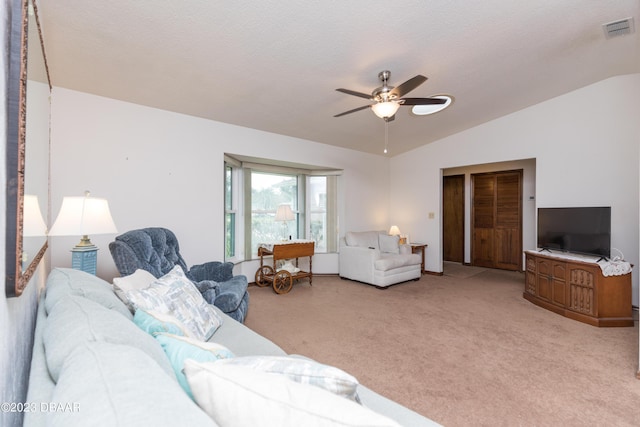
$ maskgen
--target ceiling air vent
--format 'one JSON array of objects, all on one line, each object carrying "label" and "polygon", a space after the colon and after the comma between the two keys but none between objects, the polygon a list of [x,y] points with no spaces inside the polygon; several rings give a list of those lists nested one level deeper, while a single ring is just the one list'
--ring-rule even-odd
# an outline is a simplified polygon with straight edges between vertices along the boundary
[{"label": "ceiling air vent", "polygon": [[634,21],[632,16],[628,18],[608,23],[603,25],[604,35],[605,33],[605,38],[609,39],[614,37],[626,35],[630,34],[634,32]]}]

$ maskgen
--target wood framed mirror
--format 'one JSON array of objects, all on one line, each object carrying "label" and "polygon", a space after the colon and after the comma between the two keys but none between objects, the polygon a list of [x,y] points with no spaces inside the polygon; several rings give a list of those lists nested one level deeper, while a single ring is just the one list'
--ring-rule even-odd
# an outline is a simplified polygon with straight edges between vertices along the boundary
[{"label": "wood framed mirror", "polygon": [[30,0],[12,0],[9,15],[9,61],[7,87],[6,195],[6,243],[5,292],[7,297],[20,296],[47,249],[46,222],[48,217],[49,196],[49,124],[51,87],[47,67],[41,30],[36,5]]}]

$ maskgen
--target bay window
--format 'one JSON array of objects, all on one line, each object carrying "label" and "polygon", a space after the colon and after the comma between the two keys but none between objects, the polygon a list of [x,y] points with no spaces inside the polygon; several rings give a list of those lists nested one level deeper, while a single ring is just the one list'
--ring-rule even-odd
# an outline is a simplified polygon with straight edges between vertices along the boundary
[{"label": "bay window", "polygon": [[[339,171],[322,171],[310,169],[276,166],[267,161],[263,163],[250,162],[238,160],[235,156],[225,155],[225,259],[234,261],[256,259],[259,243],[280,241],[284,239],[307,239],[315,241],[315,253],[333,252],[337,250],[337,181]],[[276,213],[280,205],[289,205],[293,213],[293,219],[288,221],[276,221]]]}]

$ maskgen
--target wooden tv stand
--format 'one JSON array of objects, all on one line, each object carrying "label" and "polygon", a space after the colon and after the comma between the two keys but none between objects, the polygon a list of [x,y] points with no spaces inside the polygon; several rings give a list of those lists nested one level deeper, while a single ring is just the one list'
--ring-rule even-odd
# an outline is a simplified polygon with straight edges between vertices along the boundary
[{"label": "wooden tv stand", "polygon": [[524,298],[539,306],[569,318],[595,326],[604,327],[634,326],[632,314],[632,301],[631,272],[618,276],[604,276],[600,267],[596,262],[584,261],[566,258],[559,254],[549,254],[532,251],[525,251],[526,263]]}]

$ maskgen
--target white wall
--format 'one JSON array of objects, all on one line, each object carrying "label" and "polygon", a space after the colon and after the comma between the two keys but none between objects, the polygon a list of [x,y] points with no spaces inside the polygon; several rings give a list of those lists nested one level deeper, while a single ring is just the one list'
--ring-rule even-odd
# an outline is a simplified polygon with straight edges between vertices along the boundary
[{"label": "white wall", "polygon": [[[349,230],[379,229],[388,227],[388,161],[385,157],[368,154],[146,107],[56,87],[52,96],[51,167],[52,203],[53,221],[59,210],[63,196],[81,196],[88,189],[94,196],[107,198],[119,232],[150,226],[162,226],[172,229],[179,239],[183,256],[189,265],[212,260],[222,260],[224,252],[223,224],[224,152],[343,169],[340,184],[341,209],[339,213],[340,235]],[[115,235],[89,236],[99,248],[98,275],[108,280],[118,275],[107,247]],[[51,266],[71,266],[70,251],[80,238],[55,237],[50,239]],[[337,273],[337,255],[314,256],[314,273]],[[252,278],[257,268],[257,263],[244,263],[235,270]]]},{"label": "white wall", "polygon": [[[565,206],[612,206],[612,246],[622,251],[626,259],[635,265],[633,273],[633,304],[638,306],[639,222],[639,191],[638,166],[640,134],[640,73],[611,78],[424,146],[391,159],[391,206],[403,206],[391,211],[391,220],[411,235],[412,240],[428,242],[426,269],[437,272],[442,271],[441,214],[441,169],[469,165],[536,158],[536,207]],[[436,212],[435,219],[428,219],[427,212]]]}]

